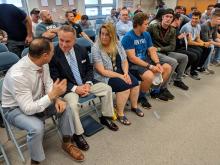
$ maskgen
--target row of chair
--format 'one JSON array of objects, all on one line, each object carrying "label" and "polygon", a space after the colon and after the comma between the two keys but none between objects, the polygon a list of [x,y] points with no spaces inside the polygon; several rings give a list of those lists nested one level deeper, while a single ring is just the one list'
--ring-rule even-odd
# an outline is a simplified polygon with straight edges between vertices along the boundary
[{"label": "row of chair", "polygon": [[[79,99],[78,104],[82,109],[84,105],[88,103],[90,107],[90,110],[85,113],[81,114],[81,118],[83,127],[84,127],[85,133],[88,137],[95,133],[104,128],[104,127],[92,118],[88,113],[92,112],[96,112],[97,116],[99,117],[100,115],[98,111],[97,106],[98,104],[94,101],[97,97],[94,95],[90,94],[89,96],[82,98]],[[0,99],[0,111],[3,118],[4,126],[5,124],[5,129],[7,134],[8,140],[11,140],[15,145],[22,162],[26,161],[24,156],[22,152],[22,148],[26,145],[26,142],[18,140],[16,136],[15,131],[17,131],[6,119],[3,112],[1,105],[1,96]],[[7,52],[0,53],[0,70],[3,74],[4,75],[9,68],[19,60],[19,57],[15,54],[7,51]],[[7,165],[11,165],[4,150],[2,145],[0,143],[1,155],[0,153],[0,158],[4,158]],[[3,76],[0,80],[0,97],[2,93]],[[52,119],[56,131],[57,129],[58,131],[57,122],[53,116]],[[28,48],[26,48],[23,52],[23,56],[27,55],[28,53]],[[55,42],[57,43],[53,43],[55,46],[59,43]],[[101,97],[99,100],[101,101]],[[59,136],[60,134],[58,130]]]}]

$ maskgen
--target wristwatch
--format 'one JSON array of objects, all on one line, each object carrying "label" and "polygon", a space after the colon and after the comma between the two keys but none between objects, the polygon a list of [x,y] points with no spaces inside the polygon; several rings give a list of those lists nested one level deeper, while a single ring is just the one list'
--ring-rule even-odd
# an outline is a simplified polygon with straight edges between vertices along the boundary
[{"label": "wristwatch", "polygon": [[160,52],[161,50],[160,46],[159,48],[158,46],[157,51]]},{"label": "wristwatch", "polygon": [[153,65],[148,64],[146,68],[149,70],[151,70],[153,67]]},{"label": "wristwatch", "polygon": [[153,67],[155,66],[151,65],[149,67],[150,70],[154,68]]}]

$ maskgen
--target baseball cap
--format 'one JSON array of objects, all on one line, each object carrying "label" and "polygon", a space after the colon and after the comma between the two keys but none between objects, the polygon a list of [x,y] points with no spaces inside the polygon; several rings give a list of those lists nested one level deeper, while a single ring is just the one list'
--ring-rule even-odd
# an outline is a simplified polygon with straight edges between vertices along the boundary
[{"label": "baseball cap", "polygon": [[33,8],[30,13],[31,14],[39,14],[40,12],[41,11],[37,8]]}]

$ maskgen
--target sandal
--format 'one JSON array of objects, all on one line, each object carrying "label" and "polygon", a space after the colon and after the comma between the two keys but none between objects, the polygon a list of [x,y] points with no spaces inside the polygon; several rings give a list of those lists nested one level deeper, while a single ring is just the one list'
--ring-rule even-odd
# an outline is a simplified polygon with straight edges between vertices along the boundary
[{"label": "sandal", "polygon": [[117,118],[120,123],[126,125],[131,125],[131,121],[130,123],[129,121],[125,115],[123,116],[118,116]]},{"label": "sandal", "polygon": [[144,113],[138,108],[131,108],[131,111],[135,113],[136,113],[137,116],[142,117],[144,116]]}]

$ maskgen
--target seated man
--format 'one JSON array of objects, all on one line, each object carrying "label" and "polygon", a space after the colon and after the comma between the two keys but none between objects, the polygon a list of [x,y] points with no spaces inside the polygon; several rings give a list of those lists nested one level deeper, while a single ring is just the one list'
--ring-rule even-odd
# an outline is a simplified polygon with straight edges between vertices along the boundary
[{"label": "seated man", "polygon": [[53,55],[53,44],[42,38],[40,39],[36,39],[31,42],[29,49],[29,55],[24,57],[11,68],[7,73],[3,82],[2,97],[2,102],[3,112],[8,122],[16,127],[27,131],[27,142],[31,158],[31,164],[38,164],[45,159],[45,156],[42,143],[44,132],[44,120],[54,115],[59,116],[59,127],[63,137],[62,148],[72,157],[76,160],[80,161],[84,161],[84,156],[79,149],[74,146],[71,142],[71,137],[74,133],[74,129],[72,121],[71,110],[67,107],[65,102],[58,98],[61,95],[66,92],[67,83],[65,79],[61,81],[57,79],[54,84],[50,76],[48,62],[50,61]]},{"label": "seated man", "polygon": [[88,19],[90,18],[86,15],[82,15],[81,20],[79,23],[80,27],[81,25],[82,30],[89,29],[93,28],[90,21]]},{"label": "seated man", "polygon": [[[186,50],[186,44],[184,40],[187,36],[187,34],[185,33],[180,33],[180,29],[179,29],[181,21],[180,18],[180,14],[176,13],[175,15],[174,13],[174,18],[172,23],[171,26],[176,29],[176,47],[175,52],[177,52],[185,54],[188,56],[188,63],[185,70],[185,73],[188,69],[190,73],[192,73],[197,69],[197,65],[198,65],[200,59],[197,55],[197,54],[190,50],[190,48],[187,48]],[[197,76],[192,76],[194,80],[199,80],[201,79]]]},{"label": "seated man", "polygon": [[37,24],[40,22],[39,19],[40,17],[39,16],[40,10],[37,8],[33,8],[30,13],[30,15],[32,23],[32,32],[34,37],[35,37],[35,33]]},{"label": "seated man", "polygon": [[76,31],[76,37],[78,38],[83,37],[89,41],[90,43],[94,43],[93,42],[86,33],[82,31],[82,29],[80,25],[72,21],[74,17],[74,15],[72,11],[66,11],[65,15],[66,19],[66,23],[65,21],[64,25],[71,25]]},{"label": "seated man", "polygon": [[120,19],[117,23],[116,25],[117,35],[118,35],[120,40],[122,40],[122,39],[126,32],[130,31],[133,28],[132,23],[129,19],[128,12],[128,10],[126,9],[122,9],[120,12]]},{"label": "seated man", "polygon": [[[148,17],[146,14],[140,12],[140,13],[136,14],[133,19],[133,30],[130,31],[126,33],[122,40],[122,44],[125,50],[129,60],[130,64],[130,71],[133,75],[142,80],[140,87],[140,92],[139,101],[144,108],[151,108],[151,106],[148,102],[145,96],[145,94],[150,88],[155,75],[156,74],[162,74],[164,82],[166,82],[170,75],[171,70],[171,66],[167,64],[164,64],[161,66],[155,47],[153,47],[152,41],[149,33],[147,32],[146,32],[148,25]],[[171,93],[165,88],[164,87],[164,83],[161,88],[160,98],[162,98],[167,101],[168,97],[167,93]]]},{"label": "seated man", "polygon": [[41,10],[40,14],[39,14],[42,21],[42,22],[39,23],[36,27],[35,36],[38,37],[43,37],[47,38],[52,41],[54,42],[58,40],[57,38],[57,34],[58,28],[60,25],[59,23],[53,21],[52,17],[49,11],[47,10]]},{"label": "seated man", "polygon": [[218,8],[211,13],[210,20],[201,25],[201,31],[200,36],[203,41],[207,42],[211,42],[211,46],[209,47],[213,48],[208,57],[206,61],[201,70],[201,71],[205,71],[209,74],[214,74],[214,71],[209,68],[209,64],[210,64],[214,49],[215,46],[216,48],[216,52],[214,53],[219,53],[220,45],[220,41],[218,37],[217,36],[218,26],[220,23],[220,9]]},{"label": "seated man", "polygon": [[90,63],[89,57],[86,50],[81,47],[75,43],[76,37],[76,32],[72,27],[67,25],[63,25],[60,29],[58,33],[59,43],[55,48],[54,56],[50,64],[50,70],[51,76],[55,81],[57,78],[62,79],[67,79],[67,90],[65,94],[64,98],[70,106],[73,113],[74,123],[76,132],[75,132],[74,136],[77,146],[83,150],[88,150],[89,146],[85,140],[82,135],[84,131],[81,123],[79,115],[79,111],[80,107],[77,106],[79,97],[84,97],[92,93],[98,96],[102,96],[102,117],[100,117],[100,122],[105,125],[110,129],[114,131],[118,130],[117,125],[113,123],[110,119],[113,115],[113,109],[112,91],[111,87],[106,84],[102,83],[96,83],[93,79],[93,67]]},{"label": "seated man", "polygon": [[112,7],[110,15],[107,16],[105,21],[106,23],[110,22],[115,26],[118,21],[118,19],[116,17],[116,10],[117,9],[113,8]]},{"label": "seated man", "polygon": [[[211,44],[211,42],[204,42],[200,37],[200,33],[201,29],[200,22],[201,13],[198,11],[192,13],[192,20],[186,24],[181,28],[180,33],[184,33],[188,34],[187,36],[188,44],[188,48],[192,51],[196,53],[199,59],[199,63],[197,65],[197,69],[201,68],[204,64],[211,50],[211,48],[209,48]],[[190,73],[190,74],[192,77],[197,76],[198,78],[198,74],[196,71]]]},{"label": "seated man", "polygon": [[188,90],[188,86],[184,84],[183,80],[182,82],[182,77],[186,68],[188,61],[188,56],[184,54],[180,53],[174,52],[176,45],[176,33],[175,29],[171,26],[171,24],[173,20],[174,11],[171,9],[165,9],[162,15],[162,21],[154,24],[151,24],[148,29],[148,30],[150,34],[153,39],[153,43],[155,47],[156,47],[158,51],[158,55],[160,59],[160,61],[165,61],[163,62],[170,64],[173,68],[173,72],[177,63],[178,63],[176,70],[177,75],[174,79],[174,86],[176,86],[184,90]]}]

